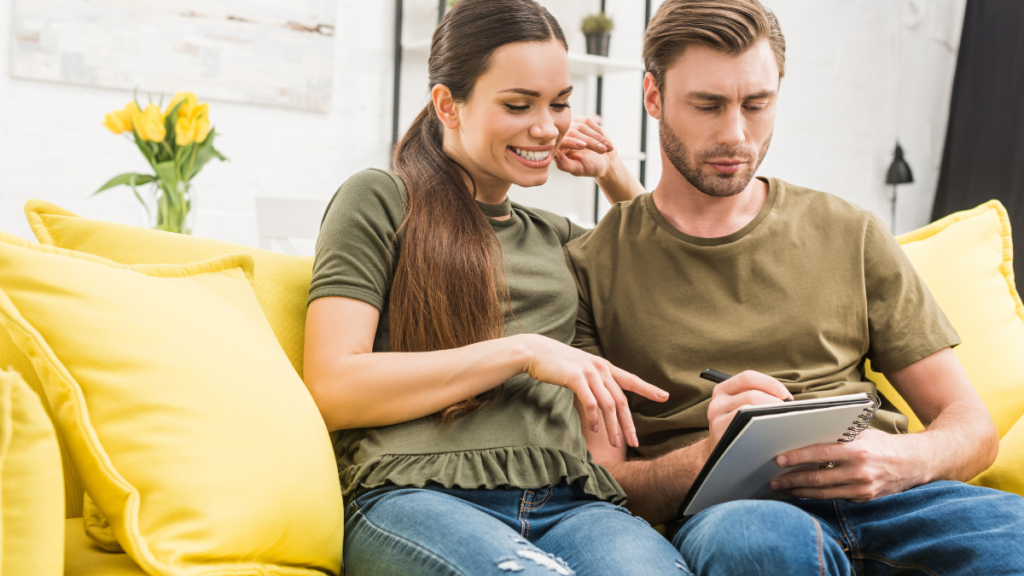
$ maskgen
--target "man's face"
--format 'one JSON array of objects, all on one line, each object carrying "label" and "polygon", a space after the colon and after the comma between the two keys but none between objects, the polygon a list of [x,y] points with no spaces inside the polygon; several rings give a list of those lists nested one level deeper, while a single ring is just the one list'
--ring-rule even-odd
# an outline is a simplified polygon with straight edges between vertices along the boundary
[{"label": "man's face", "polygon": [[647,89],[645,100],[649,112],[659,120],[660,143],[664,154],[679,173],[698,190],[712,197],[729,197],[742,192],[754,176],[769,147],[774,124],[776,99],[779,86],[779,69],[768,41],[762,40],[740,55],[733,56],[701,46],[689,47],[664,74],[662,89],[658,90],[650,73],[646,79]]}]

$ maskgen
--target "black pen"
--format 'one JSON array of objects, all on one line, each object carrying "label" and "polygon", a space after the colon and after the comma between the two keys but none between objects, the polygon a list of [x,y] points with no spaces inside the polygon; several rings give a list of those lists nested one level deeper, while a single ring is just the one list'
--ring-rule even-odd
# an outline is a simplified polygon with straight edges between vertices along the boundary
[{"label": "black pen", "polygon": [[[700,377],[715,383],[720,383],[732,377],[732,376],[723,372],[711,369],[705,369],[700,373]],[[783,400],[787,402],[793,401],[793,398],[788,398]]]}]

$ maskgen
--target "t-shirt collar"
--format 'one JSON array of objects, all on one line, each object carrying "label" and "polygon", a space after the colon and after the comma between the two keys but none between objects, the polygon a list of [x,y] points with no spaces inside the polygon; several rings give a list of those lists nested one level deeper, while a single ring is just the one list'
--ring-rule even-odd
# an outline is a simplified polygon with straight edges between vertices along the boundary
[{"label": "t-shirt collar", "polygon": [[688,243],[699,246],[717,246],[732,243],[746,236],[756,228],[770,213],[776,200],[778,192],[778,179],[757,177],[769,185],[769,192],[764,204],[754,219],[741,229],[726,236],[713,238],[705,238],[688,235],[677,229],[664,218],[655,205],[651,194],[645,195],[644,200],[649,213],[659,226],[674,236]]},{"label": "t-shirt collar", "polygon": [[478,200],[476,202],[483,214],[490,218],[496,218],[510,215],[512,212],[511,200],[507,195],[505,199],[501,204],[490,204],[482,202]]}]

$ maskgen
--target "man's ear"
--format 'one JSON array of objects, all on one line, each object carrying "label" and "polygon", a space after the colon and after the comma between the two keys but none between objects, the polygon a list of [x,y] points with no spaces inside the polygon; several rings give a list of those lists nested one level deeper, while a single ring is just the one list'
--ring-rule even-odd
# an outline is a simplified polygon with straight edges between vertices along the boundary
[{"label": "man's ear", "polygon": [[436,84],[431,91],[431,98],[438,117],[442,123],[449,129],[456,129],[459,125],[458,111],[449,89],[442,84]]},{"label": "man's ear", "polygon": [[646,72],[644,79],[644,105],[649,115],[655,119],[660,120],[662,109],[661,111],[662,100],[660,91],[656,77],[650,72]]}]

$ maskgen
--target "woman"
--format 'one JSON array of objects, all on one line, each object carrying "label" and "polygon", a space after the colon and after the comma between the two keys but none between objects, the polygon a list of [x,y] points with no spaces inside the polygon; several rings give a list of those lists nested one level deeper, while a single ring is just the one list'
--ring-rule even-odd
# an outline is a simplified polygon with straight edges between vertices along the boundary
[{"label": "woman", "polygon": [[[506,198],[510,185],[543,185],[553,158],[567,171],[615,180],[611,174],[620,168],[597,124],[577,124],[570,135],[569,76],[566,42],[555,18],[532,0],[459,0],[434,33],[429,63],[432,100],[416,119],[395,151],[395,174],[370,169],[353,176],[336,192],[320,229],[306,327],[305,378],[334,439],[347,508],[344,562],[347,576],[401,574],[679,574],[683,559],[665,539],[617,505],[625,496],[606,470],[593,463],[580,431],[581,419],[595,431],[604,428],[612,443],[638,444],[622,389],[662,402],[669,395],[599,358],[571,348],[578,296],[564,260],[562,245],[584,232],[564,218],[513,204]],[[605,192],[615,200],[631,198],[637,190],[609,185]]]}]

